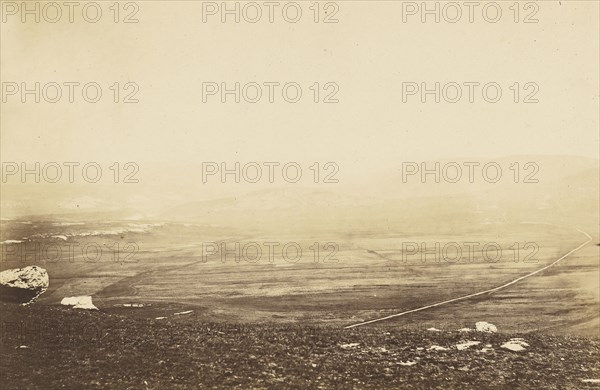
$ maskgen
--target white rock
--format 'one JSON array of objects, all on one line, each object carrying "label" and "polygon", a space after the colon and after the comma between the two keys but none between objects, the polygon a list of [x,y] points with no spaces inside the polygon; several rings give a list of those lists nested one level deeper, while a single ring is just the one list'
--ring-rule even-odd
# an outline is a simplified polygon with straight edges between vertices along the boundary
[{"label": "white rock", "polygon": [[184,315],[189,314],[193,312],[193,310],[187,310],[189,311],[177,312],[179,313],[174,313],[174,315]]},{"label": "white rock", "polygon": [[2,299],[8,301],[26,304],[33,302],[39,296],[46,291],[49,286],[49,277],[46,270],[37,266],[27,266],[27,267],[15,269],[10,269],[0,272],[0,290]]},{"label": "white rock", "polygon": [[473,330],[474,329],[467,328],[462,328],[457,331],[463,333],[472,332]]},{"label": "white rock", "polygon": [[464,350],[469,348],[472,346],[479,345],[480,343],[480,341],[467,341],[462,343],[456,344],[456,348],[459,350]]},{"label": "white rock", "polygon": [[445,351],[449,350],[448,348],[436,345],[433,345],[429,347],[428,350],[441,351]]},{"label": "white rock", "polygon": [[434,327],[432,327],[427,329],[429,331],[437,332],[441,332],[442,331]]},{"label": "white rock", "polygon": [[516,352],[524,350],[530,345],[523,340],[525,339],[519,338],[514,338],[501,345],[501,348],[504,348]]},{"label": "white rock", "polygon": [[92,302],[92,296],[77,296],[75,297],[66,297],[62,299],[61,303],[62,305],[71,306],[76,309],[95,310],[99,310]]},{"label": "white rock", "polygon": [[346,344],[341,344],[340,347],[344,349],[348,349],[357,347],[361,344],[359,343],[350,343]]},{"label": "white rock", "polygon": [[18,240],[7,240],[0,242],[0,245],[9,244],[23,243],[22,242],[24,241]]},{"label": "white rock", "polygon": [[417,362],[415,361],[408,361],[404,362],[398,362],[399,365],[406,366],[412,366],[417,364]]},{"label": "white rock", "polygon": [[495,333],[497,332],[497,327],[494,325],[490,323],[484,321],[480,321],[475,324],[476,328],[476,330],[480,332]]},{"label": "white rock", "polygon": [[587,383],[600,383],[600,379],[581,379],[582,382]]}]

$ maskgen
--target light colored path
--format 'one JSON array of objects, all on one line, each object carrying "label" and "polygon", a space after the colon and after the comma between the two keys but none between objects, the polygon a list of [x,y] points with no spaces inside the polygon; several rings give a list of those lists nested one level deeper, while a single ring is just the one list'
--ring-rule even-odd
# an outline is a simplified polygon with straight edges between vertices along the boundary
[{"label": "light colored path", "polygon": [[559,262],[582,248],[592,241],[592,237],[587,233],[581,230],[576,229],[587,237],[587,241],[578,246],[548,265],[535,271],[515,279],[498,287],[463,296],[436,303],[410,310],[388,316],[367,321],[346,326],[345,329],[347,329],[362,326],[402,316],[408,314],[432,308],[467,299],[481,295],[495,292],[515,284],[525,279],[535,275],[553,266]]}]

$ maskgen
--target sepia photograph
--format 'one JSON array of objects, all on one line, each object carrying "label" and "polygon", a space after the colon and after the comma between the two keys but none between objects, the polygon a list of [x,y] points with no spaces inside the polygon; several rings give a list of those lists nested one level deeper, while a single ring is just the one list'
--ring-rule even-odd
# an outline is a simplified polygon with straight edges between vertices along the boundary
[{"label": "sepia photograph", "polygon": [[361,389],[600,389],[600,0],[498,0],[494,1],[310,0],[283,1],[121,0],[70,1],[0,0],[0,390]]}]

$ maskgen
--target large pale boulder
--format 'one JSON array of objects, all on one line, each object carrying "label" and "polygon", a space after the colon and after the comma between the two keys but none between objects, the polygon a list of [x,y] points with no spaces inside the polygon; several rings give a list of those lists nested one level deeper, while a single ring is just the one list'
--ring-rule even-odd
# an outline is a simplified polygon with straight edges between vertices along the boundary
[{"label": "large pale boulder", "polygon": [[92,296],[77,296],[75,297],[66,297],[62,299],[61,303],[62,305],[71,306],[76,309],[94,310],[98,310],[96,306],[92,302]]},{"label": "large pale boulder", "polygon": [[0,300],[25,304],[31,303],[40,295],[46,291],[49,285],[49,277],[47,271],[43,268],[36,266],[27,266],[27,267],[15,269],[10,269],[0,272]]}]

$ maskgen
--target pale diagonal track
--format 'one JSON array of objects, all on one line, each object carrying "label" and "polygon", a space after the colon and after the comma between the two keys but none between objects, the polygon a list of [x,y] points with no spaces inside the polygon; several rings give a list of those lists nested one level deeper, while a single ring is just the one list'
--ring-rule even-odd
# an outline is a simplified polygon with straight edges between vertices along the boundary
[{"label": "pale diagonal track", "polygon": [[587,233],[581,230],[577,229],[580,233],[585,235],[588,239],[586,241],[562,256],[553,262],[537,270],[494,288],[447,300],[433,304],[428,305],[391,315],[367,321],[346,326],[344,329],[348,329],[362,326],[398,317],[436,307],[448,304],[482,295],[495,292],[515,284],[525,279],[535,275],[553,266],[562,260],[581,249],[592,241],[592,237]]}]

